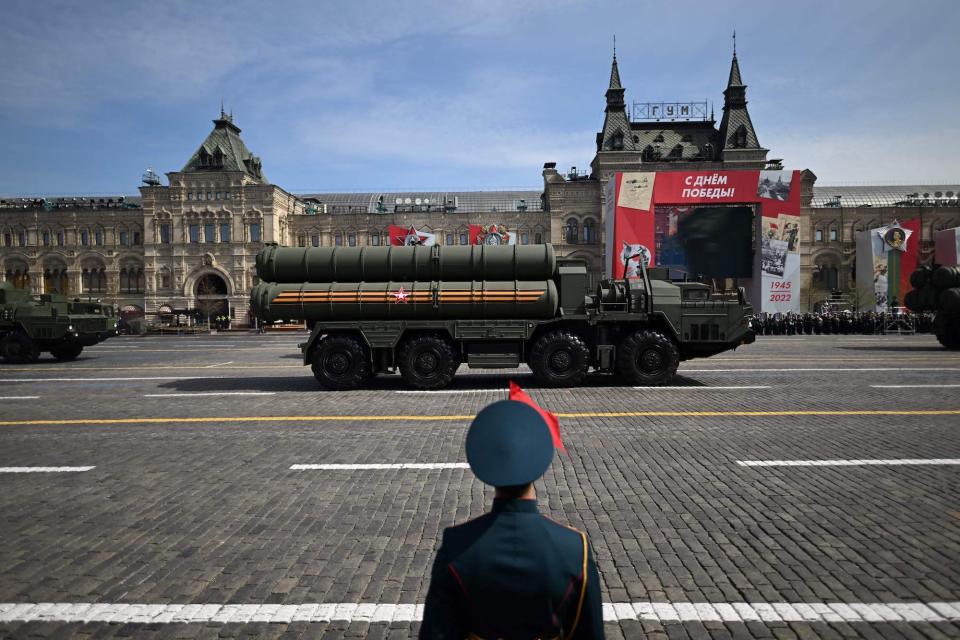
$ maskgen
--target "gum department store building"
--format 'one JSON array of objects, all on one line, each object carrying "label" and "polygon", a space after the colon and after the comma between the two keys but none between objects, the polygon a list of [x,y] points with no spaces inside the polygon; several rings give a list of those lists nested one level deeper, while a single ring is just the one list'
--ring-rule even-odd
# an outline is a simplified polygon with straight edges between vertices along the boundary
[{"label": "gum department store building", "polygon": [[[603,261],[603,186],[615,171],[687,171],[780,168],[781,161],[767,158],[747,111],[746,87],[734,52],[719,125],[703,103],[635,105],[628,111],[615,55],[606,94],[605,117],[589,172],[559,173],[554,162],[544,164],[542,191],[292,194],[267,180],[259,159],[248,150],[232,117],[222,112],[213,129],[180,171],[167,173],[168,187],[148,172],[138,197],[0,199],[0,277],[38,293],[57,292],[100,298],[134,314],[145,312],[148,324],[156,321],[158,311],[199,308],[215,314],[228,314],[238,326],[248,324],[248,291],[256,283],[255,256],[265,242],[299,246],[374,246],[390,244],[389,224],[435,234],[439,244],[468,244],[470,225],[504,225],[522,244],[552,242],[560,255],[586,258],[594,281],[601,277]],[[921,217],[923,260],[931,259],[933,232],[960,225],[960,186],[848,187],[814,188],[815,174],[802,171],[801,257],[803,309],[827,299],[833,289],[855,296],[854,233],[899,220]],[[700,117],[678,118],[676,110],[692,110]]]}]

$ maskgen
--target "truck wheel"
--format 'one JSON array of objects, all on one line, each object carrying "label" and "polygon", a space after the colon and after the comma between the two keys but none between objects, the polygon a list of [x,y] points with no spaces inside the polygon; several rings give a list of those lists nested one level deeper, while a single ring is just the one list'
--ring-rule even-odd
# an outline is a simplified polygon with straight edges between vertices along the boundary
[{"label": "truck wheel", "polygon": [[645,386],[661,386],[673,379],[679,365],[679,353],[673,341],[659,332],[646,330],[636,332],[626,338],[618,348],[617,361],[619,374],[630,383]]},{"label": "truck wheel", "polygon": [[[941,345],[950,350],[960,350],[960,317],[949,320],[945,319],[940,322],[935,322],[935,334]],[[941,313],[938,318],[942,315]]]},{"label": "truck wheel", "polygon": [[39,358],[40,352],[30,338],[26,335],[22,333],[10,333],[0,341],[0,354],[7,363],[16,364],[20,364],[36,362]]},{"label": "truck wheel", "polygon": [[530,353],[529,364],[535,376],[546,385],[557,387],[568,387],[578,385],[586,375],[589,359],[589,350],[578,335],[567,331],[559,330],[545,334],[533,346]]},{"label": "truck wheel", "polygon": [[331,335],[322,339],[313,351],[311,367],[315,377],[322,386],[332,390],[352,390],[361,387],[371,376],[371,369],[367,349],[358,339],[347,335]]},{"label": "truck wheel", "polygon": [[79,356],[83,349],[83,345],[64,345],[66,346],[55,347],[50,350],[51,355],[58,361],[70,361],[75,359]]},{"label": "truck wheel", "polygon": [[405,341],[398,355],[398,365],[402,376],[406,383],[417,389],[439,389],[447,386],[452,380],[459,365],[459,359],[454,346],[449,339],[439,335],[416,335]]}]

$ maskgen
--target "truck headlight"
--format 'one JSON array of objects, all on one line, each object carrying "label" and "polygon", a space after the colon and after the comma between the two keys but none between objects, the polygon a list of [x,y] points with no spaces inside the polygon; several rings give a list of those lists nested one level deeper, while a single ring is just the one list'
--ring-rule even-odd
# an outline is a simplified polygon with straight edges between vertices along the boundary
[{"label": "truck headlight", "polygon": [[114,322],[113,328],[116,329],[118,328],[118,322]]},{"label": "truck headlight", "polygon": [[71,332],[70,333],[74,332],[74,327],[71,323],[67,328],[67,332]]}]

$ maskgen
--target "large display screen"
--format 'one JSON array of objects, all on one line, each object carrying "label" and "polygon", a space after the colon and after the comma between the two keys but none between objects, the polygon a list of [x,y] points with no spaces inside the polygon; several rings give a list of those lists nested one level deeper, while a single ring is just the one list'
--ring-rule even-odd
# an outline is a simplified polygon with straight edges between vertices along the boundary
[{"label": "large display screen", "polygon": [[750,206],[680,206],[656,205],[655,210],[655,253],[658,265],[684,271],[692,277],[715,278],[748,278],[752,276],[754,208]]}]

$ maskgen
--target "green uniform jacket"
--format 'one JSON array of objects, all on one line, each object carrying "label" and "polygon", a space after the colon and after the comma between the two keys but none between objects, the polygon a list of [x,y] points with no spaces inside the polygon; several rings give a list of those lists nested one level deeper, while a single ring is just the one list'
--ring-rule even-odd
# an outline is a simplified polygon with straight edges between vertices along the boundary
[{"label": "green uniform jacket", "polygon": [[492,512],[466,523],[446,529],[433,567],[420,634],[422,640],[460,640],[468,638],[516,640],[553,639],[599,639],[604,637],[599,578],[586,535],[538,514],[536,500],[494,500]]}]

